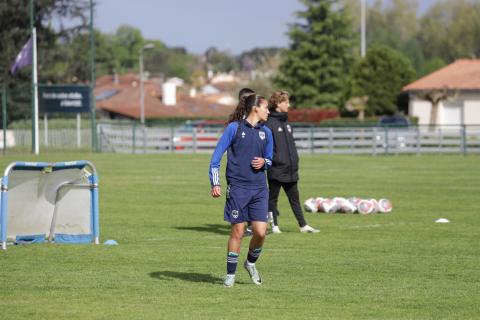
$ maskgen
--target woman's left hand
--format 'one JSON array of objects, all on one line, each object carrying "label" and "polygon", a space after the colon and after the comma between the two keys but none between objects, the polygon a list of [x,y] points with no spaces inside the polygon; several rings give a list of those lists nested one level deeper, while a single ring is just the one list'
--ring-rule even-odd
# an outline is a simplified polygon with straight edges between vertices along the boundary
[{"label": "woman's left hand", "polygon": [[252,160],[251,164],[253,168],[257,170],[261,169],[264,165],[265,164],[265,160],[264,158],[256,157]]}]

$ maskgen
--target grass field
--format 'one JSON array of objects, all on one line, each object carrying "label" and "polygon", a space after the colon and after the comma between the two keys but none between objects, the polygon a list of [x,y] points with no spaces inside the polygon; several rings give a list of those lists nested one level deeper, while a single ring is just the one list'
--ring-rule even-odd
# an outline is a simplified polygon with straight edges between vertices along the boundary
[{"label": "grass field", "polygon": [[[0,319],[343,319],[480,319],[480,215],[478,202],[480,187],[480,156],[398,156],[394,157],[348,156],[302,156],[300,190],[302,201],[311,196],[389,197],[394,205],[393,213],[386,215],[330,215],[305,213],[308,223],[321,229],[320,234],[300,234],[283,193],[280,202],[282,234],[268,235],[258,266],[265,281],[261,288],[252,284],[243,268],[238,268],[236,285],[228,290],[221,285],[225,270],[226,243],[230,227],[223,222],[223,199],[211,199],[208,178],[209,155],[150,155],[54,154],[47,156],[8,156],[0,159],[1,169],[13,160],[57,161],[87,159],[96,165],[100,175],[100,206],[101,240],[116,239],[119,246],[69,245],[51,245],[9,246],[8,250],[0,253]],[[451,219],[449,224],[433,223],[439,217]],[[243,262],[248,242],[244,241],[241,257]]]}]

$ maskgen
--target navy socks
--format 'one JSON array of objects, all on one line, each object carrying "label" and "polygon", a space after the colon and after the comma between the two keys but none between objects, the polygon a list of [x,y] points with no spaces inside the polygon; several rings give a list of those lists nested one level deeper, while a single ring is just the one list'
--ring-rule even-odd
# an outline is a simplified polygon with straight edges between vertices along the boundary
[{"label": "navy socks", "polygon": [[259,257],[262,250],[262,248],[259,248],[255,249],[249,249],[249,251],[247,257],[247,261],[252,264],[256,262]]},{"label": "navy socks", "polygon": [[235,274],[238,262],[238,254],[234,252],[228,252],[227,257],[227,274],[232,275],[234,275]]}]

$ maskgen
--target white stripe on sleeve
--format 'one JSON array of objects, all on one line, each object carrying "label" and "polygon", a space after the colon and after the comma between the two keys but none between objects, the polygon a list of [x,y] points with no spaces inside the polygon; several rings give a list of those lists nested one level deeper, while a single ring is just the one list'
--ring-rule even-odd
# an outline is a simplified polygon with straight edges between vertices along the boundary
[{"label": "white stripe on sleeve", "polygon": [[216,185],[220,185],[219,176],[219,168],[212,168],[212,172],[213,184]]}]

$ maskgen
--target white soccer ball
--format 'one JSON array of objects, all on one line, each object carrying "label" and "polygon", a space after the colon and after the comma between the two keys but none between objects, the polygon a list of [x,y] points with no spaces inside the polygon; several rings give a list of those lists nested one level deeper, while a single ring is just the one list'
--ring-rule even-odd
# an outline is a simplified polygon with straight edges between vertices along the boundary
[{"label": "white soccer ball", "polygon": [[347,199],[351,206],[355,208],[354,209],[353,213],[358,213],[358,202],[362,199],[360,199],[356,197],[351,197]]},{"label": "white soccer ball", "polygon": [[357,205],[357,209],[360,214],[369,214],[373,212],[374,210],[374,205],[370,200],[366,199],[360,199]]},{"label": "white soccer ball", "polygon": [[321,202],[326,198],[319,197],[315,198],[315,199],[318,212],[323,212],[323,210],[321,206]]},{"label": "white soccer ball", "polygon": [[378,213],[380,210],[378,201],[376,199],[370,198],[372,199],[369,199],[373,206],[372,214],[373,213]]},{"label": "white soccer ball", "polygon": [[378,201],[379,211],[383,213],[388,213],[392,211],[393,207],[393,206],[390,200],[383,198]]},{"label": "white soccer ball", "polygon": [[356,206],[349,201],[347,200],[344,204],[341,210],[346,213],[355,213],[357,210]]},{"label": "white soccer ball", "polygon": [[343,213],[352,213],[356,211],[356,206],[353,204],[348,200],[342,197],[337,197],[333,199],[337,204],[339,209],[338,210]]},{"label": "white soccer ball", "polygon": [[326,198],[321,201],[320,202],[320,206],[318,207],[322,209],[320,210],[326,213],[333,213],[337,212],[338,208],[339,208],[336,202],[331,199],[327,198]]},{"label": "white soccer ball", "polygon": [[308,198],[304,203],[304,208],[307,212],[311,212],[314,213],[318,212],[318,208],[316,199],[314,198]]}]

